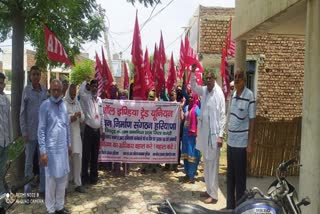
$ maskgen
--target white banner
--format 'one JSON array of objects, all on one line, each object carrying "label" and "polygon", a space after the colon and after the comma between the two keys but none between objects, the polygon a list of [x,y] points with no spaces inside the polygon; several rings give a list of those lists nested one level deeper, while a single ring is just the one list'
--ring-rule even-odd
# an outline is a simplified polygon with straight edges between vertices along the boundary
[{"label": "white banner", "polygon": [[115,162],[138,163],[177,163],[178,155],[178,146],[180,126],[180,110],[179,103],[171,102],[157,102],[145,101],[123,100],[104,100],[102,105],[103,115],[103,132],[100,144],[99,158],[99,162]]}]

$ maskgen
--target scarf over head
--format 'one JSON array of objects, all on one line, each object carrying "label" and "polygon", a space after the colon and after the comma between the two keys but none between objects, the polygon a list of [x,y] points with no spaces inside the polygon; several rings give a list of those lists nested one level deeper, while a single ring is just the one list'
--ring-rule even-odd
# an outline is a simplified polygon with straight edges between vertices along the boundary
[{"label": "scarf over head", "polygon": [[188,135],[192,136],[196,136],[197,134],[197,122],[196,113],[196,109],[198,106],[198,101],[199,103],[198,96],[196,93],[192,93],[193,100],[193,104],[189,103],[188,107],[189,115],[189,128]]}]

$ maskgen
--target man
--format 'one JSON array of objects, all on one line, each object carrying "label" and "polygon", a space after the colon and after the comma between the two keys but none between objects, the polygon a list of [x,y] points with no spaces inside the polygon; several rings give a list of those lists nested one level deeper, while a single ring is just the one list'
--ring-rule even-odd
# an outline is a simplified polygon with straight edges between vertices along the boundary
[{"label": "man", "polygon": [[[100,140],[100,132],[101,124],[102,120],[100,108],[101,104],[101,99],[97,95],[98,81],[94,79],[90,81],[90,93],[87,93],[85,88],[86,86],[86,81],[83,82],[81,86],[79,91],[80,99],[82,103],[82,109],[85,116],[85,122],[83,142],[82,168],[82,184],[86,184],[90,183],[92,184],[96,184],[98,180],[98,159]],[[90,163],[90,177],[88,170]]]},{"label": "man", "polygon": [[84,121],[84,116],[79,102],[76,97],[76,93],[77,89],[75,84],[71,84],[66,92],[64,99],[66,105],[70,120],[70,128],[72,151],[71,163],[70,167],[71,169],[70,178],[73,178],[74,183],[76,186],[75,191],[81,193],[85,193],[83,186],[82,188],[81,177],[82,154],[82,143],[80,131],[80,122]]},{"label": "man", "polygon": [[245,87],[246,79],[246,74],[242,71],[236,71],[234,83],[236,91],[233,94],[231,101],[230,112],[230,116],[228,124],[227,169],[227,209],[234,209],[237,201],[242,197],[246,188],[246,175],[247,153],[251,153],[252,149],[253,140],[254,122],[256,114],[255,99],[252,91]]},{"label": "man", "polygon": [[198,86],[195,77],[195,72],[196,66],[192,65],[191,86],[192,90],[202,97],[201,102],[201,113],[198,122],[198,130],[196,148],[202,152],[204,163],[204,173],[205,177],[206,191],[201,194],[202,197],[207,197],[204,202],[207,203],[217,203],[218,199],[218,177],[219,165],[220,149],[222,145],[222,141],[224,132],[225,120],[225,99],[221,88],[215,82],[217,77],[212,69],[206,73],[206,86]]},{"label": "man", "polygon": [[[36,150],[39,152],[38,147],[38,138],[37,134],[39,119],[39,109],[42,102],[47,99],[47,91],[45,87],[40,84],[41,74],[40,69],[36,66],[32,66],[30,70],[30,78],[31,84],[26,86],[23,91],[21,104],[20,119],[20,126],[25,145],[25,168],[24,173],[25,177],[32,177],[33,162]],[[41,195],[45,193],[45,173],[44,168],[40,166],[40,186],[39,190]],[[30,184],[26,184],[24,189],[25,193],[31,193],[31,188]]]},{"label": "man", "polygon": [[12,132],[11,119],[10,102],[7,96],[4,92],[5,84],[5,75],[2,73],[0,73],[0,194],[4,193],[5,190],[3,180],[4,180],[6,164],[8,153],[8,147],[9,145],[12,141]]},{"label": "man", "polygon": [[[112,167],[113,169],[113,173],[115,177],[119,177],[120,175],[120,163],[114,162],[104,162],[106,163],[102,163],[107,171],[112,171]],[[118,96],[119,90],[116,84],[117,83],[112,83],[112,84],[109,88],[109,90],[107,94],[109,95],[109,99],[118,99]]]},{"label": "man", "polygon": [[69,88],[69,83],[67,79],[63,80],[62,83],[63,87],[62,92],[62,96],[65,97],[67,89]]},{"label": "man", "polygon": [[70,131],[69,120],[67,109],[62,97],[62,83],[58,80],[54,79],[51,83],[50,94],[51,94],[50,98],[43,102],[40,107],[39,118],[38,136],[40,153],[41,157],[40,161],[43,166],[45,166],[46,180],[45,203],[48,213],[64,214],[71,213],[64,207],[65,189],[68,181],[69,165],[69,153],[71,153]]},{"label": "man", "polygon": [[[149,170],[153,172],[153,173],[157,173],[157,166],[160,166],[157,164],[153,164],[143,163],[141,166],[141,168],[140,173],[142,174],[146,174]],[[155,90],[153,88],[149,90],[147,98],[148,101],[157,101],[156,94]]]},{"label": "man", "polygon": [[[181,153],[180,146],[180,140],[179,142],[179,147],[178,162],[177,164],[165,164],[164,171],[168,171],[172,170],[173,171],[178,172],[178,163],[180,163],[180,157]],[[172,102],[177,102],[177,94],[175,90],[172,90],[169,95],[169,101]]]}]

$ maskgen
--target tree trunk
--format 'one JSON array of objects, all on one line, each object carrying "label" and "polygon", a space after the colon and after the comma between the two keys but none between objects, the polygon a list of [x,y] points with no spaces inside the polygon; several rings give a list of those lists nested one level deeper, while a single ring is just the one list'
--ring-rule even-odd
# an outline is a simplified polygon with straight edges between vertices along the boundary
[{"label": "tree trunk", "polygon": [[[15,139],[22,134],[21,133],[19,119],[21,103],[23,86],[24,86],[24,47],[25,25],[25,18],[18,13],[17,12],[13,20],[12,43],[12,81],[11,90],[12,94],[11,95],[12,117],[13,139]],[[24,178],[24,158],[18,158],[15,163],[16,169],[16,173],[17,179]]]},{"label": "tree trunk", "polygon": [[21,133],[19,122],[20,107],[21,105],[22,92],[24,84],[24,44],[25,26],[25,22],[24,18],[17,13],[13,20],[12,43],[12,81],[11,90],[12,94],[11,95],[12,117],[13,135],[14,139],[18,137]]}]

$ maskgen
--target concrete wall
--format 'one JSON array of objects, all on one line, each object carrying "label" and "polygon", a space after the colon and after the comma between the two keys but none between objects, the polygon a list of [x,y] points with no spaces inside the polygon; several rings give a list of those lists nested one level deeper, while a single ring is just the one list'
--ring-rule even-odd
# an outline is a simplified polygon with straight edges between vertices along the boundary
[{"label": "concrete wall", "polygon": [[299,32],[304,30],[303,26],[305,22],[297,22],[301,20],[301,19],[292,20],[285,24],[280,19],[286,20],[287,12],[291,12],[290,16],[291,15],[297,16],[305,11],[302,7],[305,5],[305,0],[240,0],[236,0],[235,17],[233,20],[233,35],[232,37],[237,39],[242,38],[248,38],[253,35],[258,33],[264,31],[271,29],[274,27],[278,27],[280,23],[282,23],[281,28],[277,28],[281,31],[285,27],[288,34],[292,28],[292,34],[300,34]]}]

